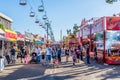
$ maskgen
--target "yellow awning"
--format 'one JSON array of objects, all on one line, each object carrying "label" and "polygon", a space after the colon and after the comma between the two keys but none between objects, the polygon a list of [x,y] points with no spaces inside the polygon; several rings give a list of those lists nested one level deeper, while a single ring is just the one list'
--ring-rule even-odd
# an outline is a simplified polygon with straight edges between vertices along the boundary
[{"label": "yellow awning", "polygon": [[17,34],[15,31],[7,29],[5,29],[5,32],[9,32],[15,34]]}]

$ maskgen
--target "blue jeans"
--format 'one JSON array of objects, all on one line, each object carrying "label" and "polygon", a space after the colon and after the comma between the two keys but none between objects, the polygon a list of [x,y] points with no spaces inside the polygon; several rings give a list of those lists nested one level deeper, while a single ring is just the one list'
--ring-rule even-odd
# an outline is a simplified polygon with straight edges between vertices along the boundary
[{"label": "blue jeans", "polygon": [[41,55],[40,55],[38,56],[37,57],[37,62],[41,62]]}]

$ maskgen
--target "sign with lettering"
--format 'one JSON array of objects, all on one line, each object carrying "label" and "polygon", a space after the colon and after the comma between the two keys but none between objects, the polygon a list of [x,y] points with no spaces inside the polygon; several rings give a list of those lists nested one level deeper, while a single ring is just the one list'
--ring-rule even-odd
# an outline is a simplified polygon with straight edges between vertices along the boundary
[{"label": "sign with lettering", "polygon": [[5,37],[10,40],[12,41],[16,41],[17,39],[17,33],[11,30],[7,29],[5,29]]}]

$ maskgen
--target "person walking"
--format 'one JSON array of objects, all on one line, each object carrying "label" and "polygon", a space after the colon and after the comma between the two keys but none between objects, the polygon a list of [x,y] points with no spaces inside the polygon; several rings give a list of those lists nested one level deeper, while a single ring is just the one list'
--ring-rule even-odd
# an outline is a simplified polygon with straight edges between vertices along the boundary
[{"label": "person walking", "polygon": [[45,66],[45,52],[46,50],[44,46],[41,47],[41,52],[42,62],[41,60],[43,66],[44,64]]},{"label": "person walking", "polygon": [[80,51],[79,47],[80,46],[76,47],[76,49],[77,61],[79,64],[80,60]]},{"label": "person walking", "polygon": [[80,57],[83,62],[83,46],[81,46],[80,49]]},{"label": "person walking", "polygon": [[46,46],[46,65],[50,65],[49,64],[51,61],[51,52],[52,52],[51,48],[47,45]]},{"label": "person walking", "polygon": [[52,55],[53,63],[53,67],[57,66],[57,52],[55,48],[53,48],[52,51]]},{"label": "person walking", "polygon": [[65,50],[66,62],[68,62],[69,54],[69,49],[67,47]]},{"label": "person walking", "polygon": [[21,54],[21,63],[23,63],[23,59],[25,58],[25,51],[24,46],[21,46],[20,50]]},{"label": "person walking", "polygon": [[8,53],[10,51],[6,48],[8,47],[5,47],[4,54],[7,61],[7,64],[10,64],[10,57]]},{"label": "person walking", "polygon": [[40,55],[41,57],[41,48],[37,46],[36,45],[35,51],[37,55],[37,61],[39,64],[41,60]]},{"label": "person walking", "polygon": [[15,64],[16,59],[15,58],[16,52],[13,46],[12,46],[10,51],[11,53],[11,59],[13,64]]},{"label": "person walking", "polygon": [[98,61],[97,52],[97,48],[95,44],[94,51],[94,56],[96,61]]},{"label": "person walking", "polygon": [[62,53],[60,46],[58,46],[57,50],[57,54],[58,62],[58,66],[61,62],[61,51]]},{"label": "person walking", "polygon": [[15,45],[13,46],[16,52],[15,53],[15,60],[17,60],[18,50],[17,44],[13,44]]},{"label": "person walking", "polygon": [[29,48],[27,46],[25,49],[25,64],[28,64],[28,60],[29,52]]},{"label": "person walking", "polygon": [[86,53],[87,57],[86,55],[87,59],[87,64],[90,64],[90,58],[89,49],[89,45],[90,44],[86,45]]},{"label": "person walking", "polygon": [[76,52],[77,52],[76,49],[75,49],[72,55],[73,63],[73,65],[75,65],[77,57]]}]

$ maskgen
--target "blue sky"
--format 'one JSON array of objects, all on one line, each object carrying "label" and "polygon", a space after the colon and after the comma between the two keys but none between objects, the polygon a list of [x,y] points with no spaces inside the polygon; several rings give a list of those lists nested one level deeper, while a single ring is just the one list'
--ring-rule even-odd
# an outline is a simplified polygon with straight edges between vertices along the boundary
[{"label": "blue sky", "polygon": [[[72,29],[74,24],[76,24],[80,25],[83,18],[89,19],[93,17],[111,16],[112,15],[115,13],[115,14],[120,13],[120,2],[115,3],[111,5],[112,4],[109,4],[105,3],[105,0],[42,0],[44,1],[45,9],[47,13],[48,18],[52,21],[51,26],[53,30],[54,35],[56,40],[60,40],[60,30],[62,30],[63,35],[67,35],[66,32],[67,29]],[[37,10],[38,6],[42,3],[41,2],[40,0],[28,0],[28,4],[25,6],[20,6],[19,4],[19,0],[1,0],[0,5],[0,12],[1,12],[13,19],[12,28],[13,29],[22,33],[24,33],[25,30],[26,32],[28,28],[30,33],[31,32],[35,34],[40,34],[42,37],[44,33],[45,34],[44,28],[43,30],[38,24],[35,24],[35,18],[33,18],[29,17],[30,10],[30,6],[31,4],[33,8],[36,13],[41,21],[42,22],[43,22],[42,19],[41,19],[44,13],[39,13]]]}]

